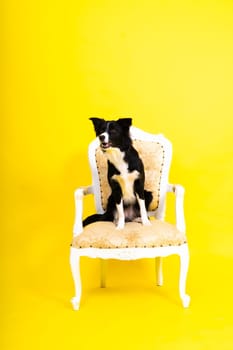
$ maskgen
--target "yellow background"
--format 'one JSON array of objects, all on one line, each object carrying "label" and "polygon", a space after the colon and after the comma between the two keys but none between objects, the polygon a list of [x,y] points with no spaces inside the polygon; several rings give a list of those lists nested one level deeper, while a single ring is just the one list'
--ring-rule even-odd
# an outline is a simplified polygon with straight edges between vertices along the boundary
[{"label": "yellow background", "polygon": [[[195,1],[118,0],[54,1],[7,0],[3,7],[3,111],[1,134],[1,189],[2,193],[1,294],[1,349],[71,349],[72,345],[77,349],[216,349],[233,349],[232,271],[233,219],[232,211],[233,129],[233,4],[231,0]],[[154,261],[118,262],[111,261],[108,268],[108,289],[99,290],[99,261],[82,259],[83,293],[81,310],[74,314],[69,303],[73,288],[68,262],[74,212],[73,190],[80,185],[89,185],[91,181],[87,158],[87,147],[94,134],[92,126],[88,120],[90,116],[113,118],[132,116],[135,126],[154,133],[162,133],[172,141],[174,150],[170,181],[183,184],[186,188],[185,207],[191,262],[188,280],[188,290],[192,298],[191,307],[185,311],[180,305],[177,286],[178,262],[177,258],[169,258],[164,263],[165,284],[161,289],[154,286]],[[87,199],[85,209],[85,215],[94,211],[92,200]],[[172,212],[169,208],[168,219],[173,220]]]}]

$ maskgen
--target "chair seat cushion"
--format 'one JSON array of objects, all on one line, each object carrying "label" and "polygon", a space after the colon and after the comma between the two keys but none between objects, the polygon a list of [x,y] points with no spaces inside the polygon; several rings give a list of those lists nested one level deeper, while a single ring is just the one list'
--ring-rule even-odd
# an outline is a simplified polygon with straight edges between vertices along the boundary
[{"label": "chair seat cushion", "polygon": [[140,223],[136,222],[132,222],[126,223],[124,229],[118,231],[115,224],[111,222],[97,222],[86,226],[81,234],[73,238],[72,247],[77,248],[143,248],[162,247],[174,245],[180,245],[186,243],[186,238],[185,234],[177,230],[176,226],[169,223],[158,220],[151,220],[151,226],[144,226]]}]

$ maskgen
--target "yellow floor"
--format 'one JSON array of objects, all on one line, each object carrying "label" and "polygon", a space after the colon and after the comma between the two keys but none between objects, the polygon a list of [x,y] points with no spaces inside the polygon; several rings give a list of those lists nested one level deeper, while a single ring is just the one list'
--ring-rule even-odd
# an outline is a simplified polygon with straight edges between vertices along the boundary
[{"label": "yellow floor", "polygon": [[[19,251],[14,245],[15,241],[11,242],[13,247],[5,261],[5,272],[3,276],[4,293],[2,299],[3,308],[2,343],[1,350],[22,349],[93,349],[220,349],[233,349],[233,311],[231,277],[233,259],[223,256],[205,255],[191,249],[191,261],[187,288],[192,299],[190,309],[183,309],[178,296],[178,257],[170,257],[164,260],[164,287],[157,287],[154,283],[154,260],[140,260],[132,262],[110,261],[107,270],[107,289],[99,289],[99,261],[83,258],[81,265],[83,281],[83,294],[80,311],[76,312],[72,310],[69,300],[73,293],[73,286],[68,264],[69,250],[67,238],[64,233],[57,230],[58,240],[57,245],[52,245],[52,239],[47,231],[48,239],[47,246],[38,246],[39,250],[30,251],[27,246]],[[9,259],[14,259],[14,263]]]}]

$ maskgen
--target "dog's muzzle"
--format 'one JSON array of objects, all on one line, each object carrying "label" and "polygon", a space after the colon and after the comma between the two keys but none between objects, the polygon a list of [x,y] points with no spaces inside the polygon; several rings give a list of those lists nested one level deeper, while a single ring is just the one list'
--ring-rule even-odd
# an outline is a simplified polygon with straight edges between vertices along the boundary
[{"label": "dog's muzzle", "polygon": [[107,132],[102,133],[99,137],[101,150],[102,149],[104,151],[110,147],[111,147],[111,142],[109,140],[109,136]]},{"label": "dog's muzzle", "polygon": [[103,151],[104,151],[111,147],[111,143],[107,142],[101,142],[100,146]]}]

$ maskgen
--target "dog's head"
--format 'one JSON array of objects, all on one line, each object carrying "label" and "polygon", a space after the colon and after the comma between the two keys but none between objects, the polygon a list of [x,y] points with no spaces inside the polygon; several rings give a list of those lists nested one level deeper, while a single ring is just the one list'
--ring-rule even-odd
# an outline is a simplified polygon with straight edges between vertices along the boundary
[{"label": "dog's head", "polygon": [[105,121],[104,119],[96,118],[89,118],[93,123],[97,137],[99,137],[101,149],[104,151],[111,147],[117,147],[123,150],[127,148],[131,144],[131,140],[129,136],[129,129],[132,123],[132,118],[121,118],[116,121]]}]

